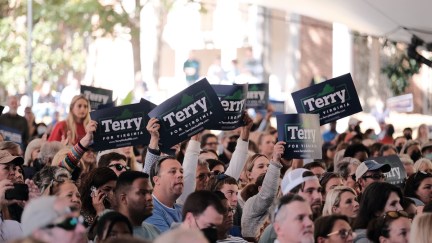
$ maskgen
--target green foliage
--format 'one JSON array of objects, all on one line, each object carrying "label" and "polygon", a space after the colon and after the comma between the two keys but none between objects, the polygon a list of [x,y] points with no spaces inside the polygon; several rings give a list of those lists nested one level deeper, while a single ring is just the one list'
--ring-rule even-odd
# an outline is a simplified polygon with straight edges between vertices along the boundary
[{"label": "green foliage", "polygon": [[406,53],[406,49],[399,49],[396,47],[397,43],[387,43],[388,47],[394,50],[393,54],[388,64],[387,64],[380,70],[388,77],[389,87],[395,96],[403,94],[405,90],[409,85],[409,81],[411,77],[419,72],[421,65],[413,59],[409,58]]},{"label": "green foliage", "polygon": [[[34,87],[46,80],[54,84],[63,81],[70,70],[79,75],[85,71],[85,63],[88,44],[92,38],[112,34],[117,25],[121,25],[127,23],[127,15],[121,12],[117,13],[112,5],[102,6],[98,0],[41,0],[33,1],[33,5],[32,60],[33,74],[32,79]],[[19,1],[14,5],[8,5],[8,3],[0,2],[0,43],[0,83],[12,90],[17,90],[27,81],[27,32],[26,21],[27,1]]]},{"label": "green foliage", "polygon": [[132,102],[134,98],[134,90],[131,90],[121,102],[121,105],[125,105],[132,104]]}]

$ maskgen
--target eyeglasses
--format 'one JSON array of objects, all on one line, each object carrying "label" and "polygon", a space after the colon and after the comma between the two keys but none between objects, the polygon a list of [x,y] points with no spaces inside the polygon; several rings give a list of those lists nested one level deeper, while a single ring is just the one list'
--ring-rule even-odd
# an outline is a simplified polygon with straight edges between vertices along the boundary
[{"label": "eyeglasses", "polygon": [[389,211],[387,212],[383,215],[384,219],[388,217],[388,218],[395,219],[400,218],[398,217],[403,217],[410,218],[409,214],[406,212],[402,210],[398,211]]},{"label": "eyeglasses", "polygon": [[71,231],[75,229],[76,228],[78,224],[82,224],[83,222],[84,221],[82,216],[78,217],[69,217],[62,221],[62,222],[54,224],[50,224],[45,227],[46,228],[48,229],[58,227],[63,229],[67,231]]},{"label": "eyeglasses", "polygon": [[385,175],[383,174],[371,174],[373,175],[364,176],[360,177],[364,179],[370,178],[374,180],[378,180],[386,178],[385,177]]},{"label": "eyeglasses", "polygon": [[217,170],[213,171],[211,173],[216,176],[217,176],[224,173],[224,172]]},{"label": "eyeglasses", "polygon": [[131,169],[127,166],[125,166],[121,164],[114,164],[107,166],[109,167],[113,167],[118,171],[122,171],[124,168],[126,171],[129,170]]},{"label": "eyeglasses", "polygon": [[199,180],[205,180],[205,179],[210,177],[212,174],[210,173],[203,173],[199,174],[196,178]]},{"label": "eyeglasses", "polygon": [[347,230],[345,229],[341,229],[341,230],[329,233],[328,235],[327,233],[327,236],[338,235],[343,239],[345,240],[346,239],[350,236],[354,237],[354,233],[355,234],[351,229]]}]

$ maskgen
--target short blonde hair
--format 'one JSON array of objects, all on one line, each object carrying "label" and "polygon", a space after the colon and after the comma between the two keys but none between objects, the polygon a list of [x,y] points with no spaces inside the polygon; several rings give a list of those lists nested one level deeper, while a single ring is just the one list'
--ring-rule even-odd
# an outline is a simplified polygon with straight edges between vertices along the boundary
[{"label": "short blonde hair", "polygon": [[350,192],[354,195],[357,196],[355,190],[349,187],[345,186],[338,186],[327,192],[323,209],[323,216],[331,215],[333,214],[332,207],[340,204],[341,196],[342,193],[346,192]]},{"label": "short blonde hair", "polygon": [[432,238],[432,232],[430,229],[432,225],[432,213],[424,213],[424,214],[416,216],[411,226],[410,237],[410,242],[421,243],[429,243]]},{"label": "short blonde hair", "polygon": [[432,163],[429,159],[425,158],[422,158],[418,160],[414,163],[414,173],[418,172],[423,165],[426,165],[431,171],[432,169]]},{"label": "short blonde hair", "polygon": [[61,162],[67,157],[67,155],[71,150],[71,148],[67,147],[59,150],[54,156],[51,162],[51,166],[60,166]]}]

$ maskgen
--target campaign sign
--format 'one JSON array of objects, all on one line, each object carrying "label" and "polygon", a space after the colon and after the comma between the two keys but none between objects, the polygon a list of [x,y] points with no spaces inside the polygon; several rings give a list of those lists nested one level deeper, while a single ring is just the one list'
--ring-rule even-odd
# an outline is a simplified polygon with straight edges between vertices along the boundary
[{"label": "campaign sign", "polygon": [[248,89],[246,105],[247,108],[264,109],[268,108],[267,107],[269,94],[269,87],[268,83],[262,83],[258,84],[250,84],[248,85]]},{"label": "campaign sign", "polygon": [[160,146],[167,148],[179,143],[209,127],[215,127],[220,121],[224,119],[224,112],[221,104],[214,90],[205,78],[197,82],[160,104],[149,113],[149,116],[158,118],[161,126],[159,131],[160,135]]},{"label": "campaign sign", "polygon": [[4,137],[5,141],[9,141],[14,142],[18,144],[22,147],[23,147],[23,143],[22,134],[18,129],[9,127],[8,126],[0,125],[0,132]]},{"label": "campaign sign", "polygon": [[283,157],[289,159],[293,158],[304,159],[322,159],[322,139],[320,131],[319,118],[318,114],[283,114],[283,115],[276,115],[278,136],[278,141],[285,141],[286,143]]},{"label": "campaign sign", "polygon": [[147,124],[149,120],[148,112],[156,106],[149,102],[147,102],[103,109],[97,110],[90,113],[91,119],[98,123],[97,129],[94,134],[94,138],[92,148],[97,151],[136,145],[147,145],[150,140],[150,135],[146,129]]},{"label": "campaign sign", "polygon": [[213,127],[206,126],[207,129],[224,130],[232,130],[238,127],[243,125],[242,116],[242,112],[244,111],[246,99],[247,91],[247,85],[246,84],[242,85],[212,85],[212,86],[216,93],[224,110],[225,114],[225,118]]},{"label": "campaign sign", "polygon": [[412,93],[408,94],[389,98],[386,102],[387,109],[398,112],[411,112],[414,110],[414,106],[413,95]]},{"label": "campaign sign", "polygon": [[298,113],[310,113],[319,114],[320,120],[320,125],[322,125],[356,113],[362,111],[362,109],[352,78],[350,74],[346,74],[326,81],[292,93],[292,96]]},{"label": "campaign sign", "polygon": [[93,87],[89,86],[81,85],[81,94],[82,94],[89,100],[91,108],[91,110],[97,110],[99,105],[107,104],[112,102],[113,91],[105,89]]},{"label": "campaign sign", "polygon": [[400,156],[394,155],[389,155],[391,156],[387,156],[370,158],[370,160],[374,160],[379,163],[382,164],[388,164],[391,166],[391,170],[387,173],[384,173],[386,177],[386,182],[390,183],[402,188],[404,187],[404,183],[407,176],[404,166],[399,157]]}]

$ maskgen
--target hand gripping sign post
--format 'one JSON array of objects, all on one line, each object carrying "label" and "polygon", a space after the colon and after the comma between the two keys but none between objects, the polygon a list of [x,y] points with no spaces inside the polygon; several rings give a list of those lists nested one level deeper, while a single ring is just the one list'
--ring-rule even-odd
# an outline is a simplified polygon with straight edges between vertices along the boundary
[{"label": "hand gripping sign post", "polygon": [[115,148],[138,145],[145,145],[149,143],[150,135],[146,129],[146,126],[149,120],[148,113],[151,110],[156,106],[152,103],[142,99],[140,103],[97,110],[90,113],[91,119],[98,123],[97,129],[94,135],[92,147],[94,150],[98,151]]},{"label": "hand gripping sign post", "polygon": [[213,127],[207,126],[206,129],[223,130],[232,130],[237,128],[243,125],[242,114],[245,108],[246,97],[247,93],[247,84],[242,85],[212,85],[212,87],[215,91],[225,112],[225,118]]},{"label": "hand gripping sign post", "polygon": [[362,111],[362,109],[352,78],[350,74],[343,75],[312,86],[292,93],[292,96],[298,113],[308,113],[319,114],[320,120],[320,125],[322,125],[356,113]]},{"label": "hand gripping sign post", "polygon": [[223,119],[225,114],[221,104],[214,90],[205,78],[204,78],[185,89],[179,93],[160,104],[149,113],[149,117],[157,117],[161,126],[159,131],[160,135],[160,148],[170,148],[174,145],[179,143],[209,127],[212,127],[218,124]]},{"label": "hand gripping sign post", "polygon": [[97,110],[99,105],[102,105],[113,102],[112,101],[113,92],[114,91],[105,89],[93,87],[89,86],[81,85],[81,94],[82,94],[89,100],[91,108],[91,110]]},{"label": "hand gripping sign post", "polygon": [[285,114],[276,116],[277,121],[278,141],[285,141],[286,143],[283,157],[289,159],[295,158],[300,159],[322,159],[322,140],[320,132],[319,116],[315,114]]}]

